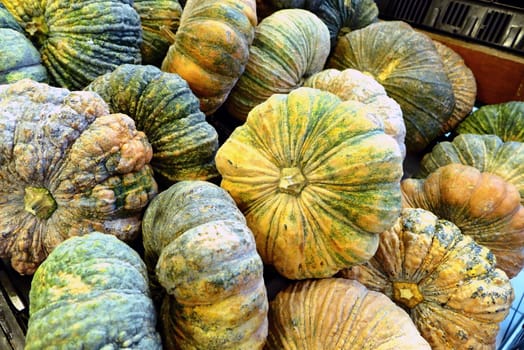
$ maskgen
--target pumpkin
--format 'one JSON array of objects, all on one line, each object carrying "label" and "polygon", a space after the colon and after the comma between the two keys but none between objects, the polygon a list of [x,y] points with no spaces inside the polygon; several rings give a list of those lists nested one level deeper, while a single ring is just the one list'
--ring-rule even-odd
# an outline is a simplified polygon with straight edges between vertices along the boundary
[{"label": "pumpkin", "polygon": [[495,267],[495,258],[489,249],[478,244],[469,235],[463,235],[458,227],[451,222],[438,217],[429,211],[419,208],[405,208],[392,228],[380,234],[380,244],[374,257],[367,262],[343,271],[341,276],[359,281],[368,288],[385,294],[408,312],[421,334],[428,342],[433,350],[456,349],[495,349],[495,345],[500,323],[508,314],[514,297],[514,292],[509,279],[503,271]]},{"label": "pumpkin", "polygon": [[107,104],[93,92],[75,91],[54,87],[28,79],[23,79],[14,83],[0,85],[0,228],[3,238],[0,244],[0,256],[9,260],[14,269],[22,274],[31,274],[54,247],[67,238],[84,234],[94,230],[112,234],[125,241],[133,241],[139,233],[142,213],[144,208],[158,191],[149,162],[152,155],[151,146],[143,133],[136,130],[133,120],[124,114],[110,114]]},{"label": "pumpkin", "polygon": [[442,219],[450,221],[460,228],[462,234],[470,236],[479,244],[488,247],[496,257],[497,267],[503,270],[511,278],[517,275],[524,266],[524,208],[520,202],[521,198],[517,188],[500,177],[490,173],[479,171],[476,167],[455,163],[451,163],[438,168],[425,179],[404,179],[401,184],[403,207],[422,208],[430,211]]},{"label": "pumpkin", "polygon": [[397,217],[401,207],[400,184],[402,173],[402,156],[397,142],[383,131],[382,127],[371,118],[363,104],[356,101],[343,101],[334,94],[313,88],[302,87],[285,94],[275,94],[267,100],[253,108],[244,124],[236,128],[227,140],[218,149],[215,161],[222,180],[220,186],[229,192],[246,218],[249,227],[254,233],[259,253],[266,264],[272,266],[283,276],[290,279],[320,278],[332,276],[341,269],[370,259],[378,246],[378,234],[389,227]]},{"label": "pumpkin", "polygon": [[146,267],[137,252],[116,237],[95,231],[82,236],[68,239],[57,246],[35,272],[29,293],[29,317],[25,349],[123,349],[162,349],[160,337],[156,329],[156,314],[149,290]]},{"label": "pumpkin", "polygon": [[503,103],[483,105],[469,115],[459,124],[455,130],[459,134],[469,133],[476,134],[493,134],[498,136],[504,141],[513,141],[524,142],[524,101],[508,101]]},{"label": "pumpkin", "polygon": [[458,124],[472,112],[476,101],[477,87],[475,77],[472,71],[466,64],[461,56],[450,47],[438,41],[434,40],[433,42],[443,62],[445,71],[451,83],[455,101],[455,106],[451,116],[444,126],[444,131],[449,132],[454,130]]},{"label": "pumpkin", "polygon": [[141,52],[142,64],[151,64],[160,67],[163,60],[172,42],[171,37],[178,30],[180,19],[182,12],[182,7],[178,0],[134,0],[133,7],[139,15],[143,33],[143,40],[140,48]]},{"label": "pumpkin", "polygon": [[506,181],[514,185],[519,191],[521,198],[521,203],[524,204],[524,143],[513,141],[508,141],[504,142],[501,138],[493,134],[459,134],[450,141],[443,141],[436,144],[431,151],[424,155],[420,161],[420,165],[416,175],[418,177],[426,177],[438,168],[451,163],[457,163],[472,166],[483,172],[491,173],[499,176]]},{"label": "pumpkin", "polygon": [[306,350],[329,349],[347,350],[356,349],[365,350],[408,349],[419,350],[432,348],[421,336],[407,313],[382,293],[369,290],[357,281],[341,278],[325,278],[296,281],[280,291],[270,303],[269,314],[269,330],[266,350]]},{"label": "pumpkin", "polygon": [[216,184],[199,180],[187,180],[175,183],[154,198],[146,210],[143,222],[143,239],[145,260],[151,275],[156,300],[161,300],[160,313],[160,325],[165,349],[262,349],[267,336],[267,321],[268,299],[263,277],[263,263],[257,252],[253,234],[247,226],[245,219],[230,196]]},{"label": "pumpkin", "polygon": [[225,104],[227,112],[239,121],[243,122],[252,108],[276,93],[287,93],[303,85],[304,79],[322,69],[329,53],[329,32],[325,24],[315,15],[307,10],[297,9],[284,9],[276,12],[262,20],[256,28],[255,38],[249,52],[249,59],[244,72],[231,92]]},{"label": "pumpkin", "polygon": [[140,48],[142,40],[142,32],[140,18],[129,0],[78,0],[73,3],[65,0],[57,0],[41,2],[18,0],[0,0],[24,30],[26,35],[34,44],[40,52],[43,64],[46,68],[54,85],[66,88],[70,90],[81,90],[96,77],[112,70],[122,63],[141,63]]},{"label": "pumpkin", "polygon": [[350,32],[340,37],[326,64],[326,68],[333,68],[341,70],[352,68],[370,75],[384,87],[389,97],[393,98],[401,107],[406,127],[406,136],[405,140],[407,152],[415,154],[423,152],[428,145],[438,137],[444,134],[444,126],[450,118],[455,105],[454,95],[451,82],[448,77],[441,58],[432,40],[427,35],[415,30],[405,22],[399,21],[381,21]]},{"label": "pumpkin", "polygon": [[354,69],[348,69],[341,71],[334,69],[326,69],[314,74],[305,80],[303,86],[315,88],[327,91],[335,94],[343,100],[355,100],[368,105],[371,114],[379,120],[384,126],[385,132],[396,140],[404,158],[406,153],[405,142],[406,129],[401,109],[398,103],[388,96],[383,86],[378,83],[374,78],[359,71]]},{"label": "pumpkin", "polygon": [[201,112],[198,99],[192,92],[186,81],[176,74],[165,72],[152,65],[126,65],[118,66],[114,71],[96,78],[86,89],[98,93],[109,105],[111,113],[123,113],[134,119],[137,129],[143,131],[146,135],[153,148],[153,155],[150,164],[157,175],[173,182],[185,179],[211,179],[218,175],[215,167],[214,158],[218,145],[218,136],[216,131],[206,120],[206,116]]},{"label": "pumpkin", "polygon": [[201,110],[207,115],[211,115],[222,105],[244,70],[248,60],[249,48],[252,42],[257,21],[255,0],[213,0],[209,1],[189,0],[184,6],[178,29],[163,61],[161,67],[164,71],[176,73],[186,80],[194,93],[199,98]]}]

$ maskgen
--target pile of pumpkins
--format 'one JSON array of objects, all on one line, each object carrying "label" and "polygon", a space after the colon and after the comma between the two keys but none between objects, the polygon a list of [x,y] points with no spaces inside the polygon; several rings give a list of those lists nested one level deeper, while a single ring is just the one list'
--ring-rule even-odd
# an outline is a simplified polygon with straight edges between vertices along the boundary
[{"label": "pile of pumpkins", "polygon": [[[273,0],[56,0],[45,2],[0,0],[0,254],[18,274],[31,276],[30,307],[25,349],[494,349],[500,322],[508,315],[515,293],[509,281],[524,268],[524,102],[514,101],[475,107],[477,89],[474,75],[456,52],[403,22],[379,20],[374,0],[277,1]],[[272,275],[285,283],[270,291]]]}]

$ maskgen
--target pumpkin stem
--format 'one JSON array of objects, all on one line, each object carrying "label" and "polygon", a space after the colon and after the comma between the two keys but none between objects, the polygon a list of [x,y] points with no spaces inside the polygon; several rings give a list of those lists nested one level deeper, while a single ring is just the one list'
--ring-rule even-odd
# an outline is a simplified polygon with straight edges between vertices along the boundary
[{"label": "pumpkin stem", "polygon": [[167,25],[162,25],[161,27],[160,25],[159,31],[169,42],[171,45],[174,44],[176,35]]},{"label": "pumpkin stem", "polygon": [[43,46],[48,37],[49,29],[45,21],[43,16],[33,17],[31,22],[26,23],[25,30],[29,35],[32,40],[39,48]]},{"label": "pumpkin stem", "polygon": [[393,282],[393,299],[394,301],[411,309],[417,305],[425,299],[419,289],[417,284],[412,282]]},{"label": "pumpkin stem", "polygon": [[278,187],[280,191],[289,194],[298,195],[306,185],[307,181],[303,174],[301,173],[300,169],[296,167],[286,168],[281,169],[280,175],[280,179]]},{"label": "pumpkin stem", "polygon": [[49,191],[45,188],[41,187],[32,187],[30,186],[25,188],[24,205],[24,209],[28,212],[32,214],[41,219],[47,219],[50,217],[57,207],[56,202]]}]

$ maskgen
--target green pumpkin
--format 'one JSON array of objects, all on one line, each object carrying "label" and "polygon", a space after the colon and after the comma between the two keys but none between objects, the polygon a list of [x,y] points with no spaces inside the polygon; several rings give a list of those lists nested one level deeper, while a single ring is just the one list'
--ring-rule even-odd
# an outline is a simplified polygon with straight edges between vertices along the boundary
[{"label": "green pumpkin", "polygon": [[98,232],[92,232],[80,237],[74,237],[65,241],[56,248],[34,274],[29,295],[29,316],[25,350],[56,349],[138,349],[158,350],[162,349],[160,337],[156,330],[156,313],[149,291],[146,267],[137,252],[116,237]]},{"label": "green pumpkin", "polygon": [[137,129],[145,133],[153,148],[153,157],[150,163],[156,173],[171,182],[192,179],[208,179],[218,176],[215,166],[214,158],[218,145],[218,135],[215,129],[206,121],[206,117],[199,107],[199,101],[192,92],[186,81],[176,74],[165,72],[152,65],[129,65],[125,64],[118,67],[112,72],[99,77],[86,87],[86,90],[93,91],[99,94],[109,105],[111,112],[125,114],[134,119]]},{"label": "green pumpkin", "polygon": [[141,63],[140,48],[142,40],[142,30],[139,16],[132,6],[133,0],[80,0],[72,2],[65,0],[56,0],[44,2],[17,0],[0,0],[6,8],[24,30],[25,34],[33,43],[40,52],[43,64],[49,73],[53,85],[67,88],[71,90],[79,90],[83,88],[98,76],[111,71],[123,63]]}]

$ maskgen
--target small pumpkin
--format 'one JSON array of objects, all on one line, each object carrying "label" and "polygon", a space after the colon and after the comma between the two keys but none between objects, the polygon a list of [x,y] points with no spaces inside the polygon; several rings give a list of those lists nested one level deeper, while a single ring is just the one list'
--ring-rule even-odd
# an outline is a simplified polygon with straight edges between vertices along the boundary
[{"label": "small pumpkin", "polygon": [[56,349],[162,349],[160,337],[156,329],[156,314],[149,290],[146,267],[137,252],[114,236],[94,231],[79,237],[73,237],[61,243],[37,269],[32,279],[29,294],[29,317],[25,345],[25,350]]},{"label": "small pumpkin", "polygon": [[179,181],[158,194],[147,208],[143,219],[143,236],[145,260],[149,270],[157,300],[161,298],[160,325],[163,337],[164,349],[262,349],[266,340],[268,323],[267,319],[268,301],[263,275],[263,263],[257,252],[253,234],[247,226],[245,219],[230,196],[218,186],[209,182],[195,180]]},{"label": "small pumpkin", "polygon": [[220,186],[229,192],[246,218],[249,227],[254,233],[259,253],[266,264],[274,266],[281,275],[290,279],[320,278],[333,276],[338,270],[367,260],[374,254],[378,243],[378,234],[390,226],[400,211],[400,181],[402,174],[402,157],[397,142],[383,131],[382,127],[368,116],[363,104],[355,101],[343,101],[335,95],[318,89],[300,87],[287,94],[275,94],[251,110],[244,124],[236,128],[227,140],[220,146],[215,159],[217,168],[222,178]]},{"label": "small pumpkin", "polygon": [[495,257],[489,249],[478,244],[469,235],[463,235],[458,227],[451,222],[438,217],[429,211],[419,208],[404,208],[393,227],[380,234],[380,244],[375,256],[367,262],[343,271],[341,276],[359,281],[368,288],[385,294],[408,312],[421,334],[435,350],[456,349],[494,349],[500,323],[508,314],[514,298],[514,291],[506,274],[496,267]]},{"label": "small pumpkin", "polygon": [[207,180],[218,176],[214,161],[215,154],[218,147],[218,135],[215,129],[206,121],[206,117],[199,108],[199,100],[192,92],[186,81],[176,74],[165,72],[152,65],[134,65],[126,64],[118,67],[113,71],[99,77],[87,86],[86,90],[93,91],[100,95],[108,104],[112,113],[122,113],[128,115],[135,121],[137,129],[144,132],[152,146],[153,152],[150,164],[157,175],[169,183],[182,180],[195,179]]},{"label": "small pumpkin", "polygon": [[248,60],[250,46],[252,42],[257,21],[255,0],[212,0],[208,1],[188,0],[184,6],[179,26],[161,66],[164,71],[176,73],[186,80],[194,93],[199,98],[201,110],[207,115],[211,115],[222,105],[239,78],[243,73]]},{"label": "small pumpkin", "polygon": [[490,173],[479,171],[476,167],[455,163],[451,163],[438,168],[424,179],[404,179],[401,183],[403,207],[422,208],[430,211],[442,219],[451,221],[461,230],[462,234],[470,236],[479,244],[488,247],[496,257],[497,267],[503,270],[511,278],[517,275],[524,266],[524,208],[520,202],[521,198],[517,188],[500,177]]},{"label": "small pumpkin", "polygon": [[0,228],[3,238],[0,244],[0,256],[9,260],[14,269],[22,274],[32,274],[36,268],[58,244],[69,237],[82,235],[92,231],[99,231],[112,234],[125,241],[133,241],[139,233],[143,210],[157,192],[157,187],[150,164],[152,149],[144,133],[136,130],[133,120],[124,114],[110,114],[107,104],[96,93],[83,91],[71,91],[26,79],[14,83],[0,85],[0,198]]},{"label": "small pumpkin", "polygon": [[383,294],[369,290],[357,281],[340,278],[326,278],[295,281],[277,294],[270,304],[269,313],[269,332],[265,350],[306,350],[329,349],[348,350],[357,349],[364,350],[411,349],[415,350],[432,349],[421,336],[407,313]]}]

